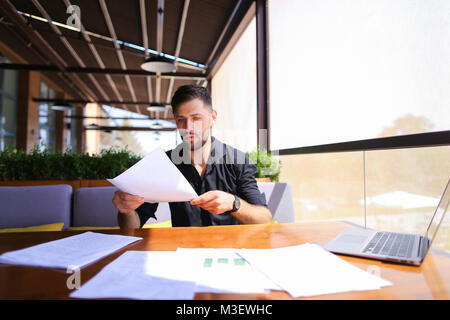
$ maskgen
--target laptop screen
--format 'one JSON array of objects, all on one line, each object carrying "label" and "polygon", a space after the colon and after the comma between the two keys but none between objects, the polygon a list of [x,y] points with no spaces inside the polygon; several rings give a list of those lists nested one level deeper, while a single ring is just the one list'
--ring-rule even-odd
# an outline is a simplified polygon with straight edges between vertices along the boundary
[{"label": "laptop screen", "polygon": [[450,201],[450,180],[449,180],[439,203],[435,211],[431,221],[429,225],[425,234],[425,239],[428,240],[428,245],[427,250],[430,246],[435,237],[441,223],[442,222],[449,205]]}]

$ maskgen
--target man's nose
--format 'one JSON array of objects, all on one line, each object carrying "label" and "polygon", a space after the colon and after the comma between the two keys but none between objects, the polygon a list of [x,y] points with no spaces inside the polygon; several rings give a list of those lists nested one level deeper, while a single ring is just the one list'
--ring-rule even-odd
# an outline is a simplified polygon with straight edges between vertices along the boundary
[{"label": "man's nose", "polygon": [[192,120],[188,119],[186,119],[185,126],[186,130],[191,132],[192,130],[193,132],[194,126],[194,122]]},{"label": "man's nose", "polygon": [[202,127],[200,122],[189,119],[187,119],[186,122],[186,130],[190,132],[201,132]]}]

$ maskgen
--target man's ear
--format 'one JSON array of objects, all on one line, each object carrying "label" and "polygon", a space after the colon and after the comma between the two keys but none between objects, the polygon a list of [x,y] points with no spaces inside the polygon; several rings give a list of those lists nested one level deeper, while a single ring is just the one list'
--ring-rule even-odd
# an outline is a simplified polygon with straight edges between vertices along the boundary
[{"label": "man's ear", "polygon": [[215,121],[217,117],[217,111],[213,109],[211,112],[211,116],[214,122],[215,122]]}]

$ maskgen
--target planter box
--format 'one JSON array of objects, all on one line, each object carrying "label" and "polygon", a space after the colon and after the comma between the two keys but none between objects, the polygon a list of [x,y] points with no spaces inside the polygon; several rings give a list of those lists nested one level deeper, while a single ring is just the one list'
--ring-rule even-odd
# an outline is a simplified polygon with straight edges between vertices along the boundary
[{"label": "planter box", "polygon": [[73,193],[77,189],[81,187],[91,187],[110,186],[114,186],[106,180],[24,180],[22,181],[0,181],[0,186],[31,186],[48,185],[52,185],[67,184],[72,186]]},{"label": "planter box", "polygon": [[80,187],[98,187],[109,186],[113,186],[113,184],[112,184],[105,179],[101,180],[80,180]]},{"label": "planter box", "polygon": [[[95,187],[110,186],[114,186],[104,178],[99,180],[31,180],[9,181],[0,181],[0,186],[31,186],[48,185],[52,185],[67,184],[72,186],[73,192],[81,187]],[[271,177],[267,178],[256,178],[256,182],[272,182]]]}]

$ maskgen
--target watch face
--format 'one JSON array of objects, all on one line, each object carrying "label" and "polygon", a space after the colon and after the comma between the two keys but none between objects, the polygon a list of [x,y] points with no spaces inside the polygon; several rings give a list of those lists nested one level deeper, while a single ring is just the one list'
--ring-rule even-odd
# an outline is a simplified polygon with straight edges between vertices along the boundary
[{"label": "watch face", "polygon": [[236,196],[235,195],[234,207],[235,211],[239,210],[240,206],[240,199]]}]

